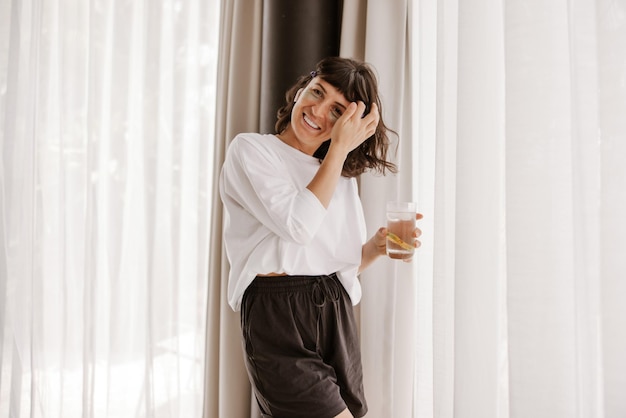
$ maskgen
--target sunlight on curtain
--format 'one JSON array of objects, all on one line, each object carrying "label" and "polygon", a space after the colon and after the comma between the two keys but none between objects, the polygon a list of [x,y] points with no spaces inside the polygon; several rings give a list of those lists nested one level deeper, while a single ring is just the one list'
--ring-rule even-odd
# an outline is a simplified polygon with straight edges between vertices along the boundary
[{"label": "sunlight on curtain", "polygon": [[433,313],[434,248],[435,202],[435,191],[437,120],[437,45],[431,41],[437,38],[437,4],[433,1],[408,2],[408,52],[410,59],[411,77],[411,120],[415,121],[411,137],[413,144],[411,156],[412,179],[412,193],[421,213],[426,215],[418,224],[423,232],[422,246],[416,259],[417,269],[417,282],[413,299],[416,306],[414,313],[415,318],[414,347],[415,366],[413,370],[412,411],[411,418],[433,418],[433,392],[434,388],[433,345],[434,322]]},{"label": "sunlight on curtain", "polygon": [[151,2],[22,1],[0,2],[0,245],[0,416],[63,417],[190,417],[202,414],[209,223],[219,2],[198,0]]},{"label": "sunlight on curtain", "polygon": [[441,0],[432,19],[437,21],[437,75],[436,156],[433,312],[434,415],[438,417],[620,418],[626,416],[625,381],[626,311],[624,307],[626,255],[624,214],[626,207],[626,7],[624,1],[600,0],[563,0],[547,2],[472,0]]}]

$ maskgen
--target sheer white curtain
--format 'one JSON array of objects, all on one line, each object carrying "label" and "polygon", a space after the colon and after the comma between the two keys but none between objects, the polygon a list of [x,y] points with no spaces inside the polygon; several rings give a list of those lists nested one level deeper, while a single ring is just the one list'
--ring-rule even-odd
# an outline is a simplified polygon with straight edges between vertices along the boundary
[{"label": "sheer white curtain", "polygon": [[61,417],[200,417],[203,403],[206,304],[213,126],[219,2],[199,0],[151,2],[116,1],[102,2],[21,0],[0,2],[0,336],[0,416]]},{"label": "sheer white curtain", "polygon": [[435,353],[447,353],[436,361],[434,366],[454,362],[454,372],[442,377],[434,396],[443,416],[621,417],[626,413],[626,402],[617,394],[625,383],[626,362],[617,353],[624,353],[626,312],[614,295],[625,295],[623,281],[626,223],[617,215],[626,209],[626,169],[622,163],[626,156],[626,127],[623,116],[626,109],[626,3],[616,1],[577,0],[552,2],[497,1],[441,2],[439,66],[447,70],[441,81],[439,126],[452,128],[437,134],[439,174],[444,175],[436,190],[455,190],[451,200],[441,200],[441,205],[453,207],[441,221],[435,239],[441,234],[454,239],[435,247],[446,255],[436,266],[435,283],[435,310],[441,320],[434,324],[449,332],[435,339]]},{"label": "sheer white curtain", "polygon": [[382,222],[382,201],[394,197],[415,199],[425,216],[423,245],[413,267],[384,262],[363,275],[362,333],[367,391],[372,417],[625,417],[626,399],[622,395],[626,382],[626,310],[625,306],[626,235],[626,117],[626,2],[606,0],[514,1],[479,0],[393,1],[367,1],[364,58],[379,68],[387,121],[400,132],[399,176],[392,178],[363,178],[363,199],[370,227]]}]

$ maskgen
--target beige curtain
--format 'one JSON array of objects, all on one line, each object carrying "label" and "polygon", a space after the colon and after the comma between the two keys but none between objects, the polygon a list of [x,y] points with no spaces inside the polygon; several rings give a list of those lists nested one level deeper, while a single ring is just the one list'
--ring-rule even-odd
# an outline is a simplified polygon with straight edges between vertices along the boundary
[{"label": "beige curtain", "polygon": [[230,140],[239,132],[257,132],[259,128],[259,109],[262,18],[262,2],[252,2],[244,0],[226,0],[222,2],[217,90],[216,126],[214,161],[213,212],[211,227],[207,328],[204,418],[217,418],[258,417],[256,403],[251,395],[251,389],[243,361],[238,313],[233,312],[227,303],[228,263],[223,246],[222,235],[222,207],[217,184],[226,149]]}]

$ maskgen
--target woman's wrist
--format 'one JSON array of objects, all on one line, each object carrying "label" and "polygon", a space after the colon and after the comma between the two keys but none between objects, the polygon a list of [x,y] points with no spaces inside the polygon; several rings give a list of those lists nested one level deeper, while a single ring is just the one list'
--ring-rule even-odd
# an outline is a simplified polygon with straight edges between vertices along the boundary
[{"label": "woman's wrist", "polygon": [[346,159],[350,151],[348,148],[338,143],[331,140],[326,156],[323,158],[325,159],[330,157],[332,159],[336,162],[341,164],[342,166]]}]

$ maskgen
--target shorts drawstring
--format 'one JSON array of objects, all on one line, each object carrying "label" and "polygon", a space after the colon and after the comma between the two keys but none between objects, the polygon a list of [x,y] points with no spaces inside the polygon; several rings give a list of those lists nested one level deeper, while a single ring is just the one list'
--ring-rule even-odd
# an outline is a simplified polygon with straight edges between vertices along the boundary
[{"label": "shorts drawstring", "polygon": [[336,302],[340,300],[341,292],[340,285],[336,279],[336,275],[334,273],[328,276],[316,276],[311,295],[313,302],[317,308],[321,308],[325,305],[326,301]]}]

